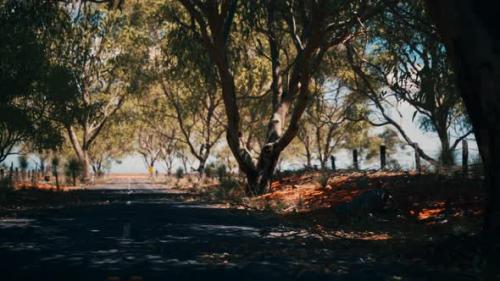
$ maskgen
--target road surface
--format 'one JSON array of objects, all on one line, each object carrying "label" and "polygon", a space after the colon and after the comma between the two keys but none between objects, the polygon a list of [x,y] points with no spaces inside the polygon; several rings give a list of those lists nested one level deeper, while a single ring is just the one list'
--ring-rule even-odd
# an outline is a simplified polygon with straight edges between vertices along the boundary
[{"label": "road surface", "polygon": [[[461,275],[444,275],[388,257],[386,241],[372,241],[345,239],[327,239],[310,232],[308,228],[269,214],[217,207],[203,204],[182,202],[178,193],[141,183],[139,190],[136,184],[122,183],[124,187],[110,186],[98,191],[102,200],[95,204],[85,204],[55,208],[46,208],[4,213],[0,219],[0,280],[65,280],[69,281],[86,280],[239,280],[452,280],[469,280]],[[405,245],[392,242],[391,247],[400,247],[404,250]]]}]

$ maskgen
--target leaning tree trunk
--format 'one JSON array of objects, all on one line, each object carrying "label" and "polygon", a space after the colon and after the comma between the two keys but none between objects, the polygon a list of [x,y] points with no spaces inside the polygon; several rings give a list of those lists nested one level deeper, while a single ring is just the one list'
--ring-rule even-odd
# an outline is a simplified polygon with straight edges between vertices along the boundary
[{"label": "leaning tree trunk", "polygon": [[458,84],[468,112],[472,122],[479,149],[484,163],[487,188],[487,204],[485,216],[484,232],[485,236],[484,243],[488,266],[485,279],[492,280],[499,277],[500,251],[500,134],[500,54],[498,44],[500,40],[496,17],[496,6],[494,1],[427,0],[427,3],[432,16],[445,43],[449,54],[454,64],[458,79]]}]

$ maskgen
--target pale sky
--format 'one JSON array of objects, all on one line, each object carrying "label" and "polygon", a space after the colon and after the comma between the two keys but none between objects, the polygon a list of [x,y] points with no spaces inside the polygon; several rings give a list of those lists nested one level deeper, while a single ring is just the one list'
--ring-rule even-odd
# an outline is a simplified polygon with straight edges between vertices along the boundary
[{"label": "pale sky", "polygon": [[[436,156],[439,152],[440,143],[435,133],[431,132],[424,132],[418,128],[417,124],[411,121],[414,110],[409,104],[404,104],[399,107],[403,117],[396,117],[411,139],[418,143],[425,152],[431,156]],[[142,159],[139,155],[131,155],[122,159],[120,163],[113,163],[111,170],[112,173],[146,173],[147,170]],[[413,150],[409,146],[406,150],[393,157],[397,159],[402,167],[407,168],[414,168]],[[345,151],[336,153],[337,163],[337,167],[342,168],[348,167],[352,162],[350,152]],[[468,137],[469,143],[469,149],[470,161],[478,156],[477,146],[472,135]],[[9,156],[4,162],[8,167],[12,161],[17,166],[17,156]],[[290,168],[295,169],[304,165],[304,163],[293,162],[288,165],[285,164],[285,168]],[[155,168],[160,172],[165,172],[165,165],[160,161],[158,161]],[[458,145],[456,153],[458,156],[456,161],[461,161],[461,145]],[[173,170],[181,166],[181,162],[175,162]],[[369,168],[371,166],[361,163],[361,167]],[[30,166],[34,168],[34,157],[33,159]],[[372,167],[376,167],[378,163],[374,163]],[[194,166],[198,165],[195,161]]]},{"label": "pale sky", "polygon": [[[412,121],[412,117],[414,110],[409,104],[402,104],[400,107],[400,112],[402,113],[402,117],[398,117],[397,119],[403,127],[411,139],[418,143],[423,150],[431,156],[436,156],[439,152],[440,144],[435,132],[424,132],[418,128],[416,118],[414,124]],[[133,172],[146,172],[146,169],[142,160],[139,156],[130,156],[122,160],[122,164],[114,164],[110,172],[116,173]],[[395,157],[403,167],[412,168],[414,164],[413,150],[408,147],[405,152],[401,152]],[[339,152],[337,156],[338,162],[337,167],[342,168],[348,167],[351,164],[350,153],[344,152],[345,153]],[[470,160],[477,156],[477,147],[472,135],[469,138],[469,150]],[[456,161],[461,161],[461,145],[459,145],[456,152],[458,156]],[[163,163],[159,163],[155,166],[160,172],[165,170],[165,167]],[[304,164],[302,163],[291,163],[290,168],[298,168]],[[174,170],[182,165],[180,163],[174,163]],[[194,166],[198,165],[195,161]]]}]

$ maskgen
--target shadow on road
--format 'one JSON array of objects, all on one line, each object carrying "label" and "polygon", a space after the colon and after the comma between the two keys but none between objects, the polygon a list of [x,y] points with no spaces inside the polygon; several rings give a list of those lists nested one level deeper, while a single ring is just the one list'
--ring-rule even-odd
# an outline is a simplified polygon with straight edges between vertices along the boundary
[{"label": "shadow on road", "polygon": [[72,207],[36,209],[7,213],[0,221],[0,261],[2,280],[219,280],[401,280],[402,276],[407,280],[468,280],[464,275],[451,276],[429,271],[416,264],[408,263],[408,258],[399,259],[393,256],[394,252],[405,253],[405,243],[397,240],[371,241],[344,239],[326,239],[309,231],[307,227],[297,225],[267,213],[219,208],[209,205],[182,202],[177,193],[130,189],[86,191],[94,197],[99,197],[99,203]]}]

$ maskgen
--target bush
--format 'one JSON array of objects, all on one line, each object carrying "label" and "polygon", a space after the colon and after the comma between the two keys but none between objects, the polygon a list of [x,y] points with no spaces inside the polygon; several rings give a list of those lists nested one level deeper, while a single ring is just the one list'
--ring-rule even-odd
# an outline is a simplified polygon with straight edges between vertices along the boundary
[{"label": "bush", "polygon": [[230,196],[234,190],[238,189],[241,185],[239,181],[237,179],[229,177],[224,177],[220,182],[219,189],[223,198],[231,197]]},{"label": "bush", "polygon": [[12,179],[10,177],[0,178],[0,188],[1,192],[9,191],[13,191],[14,189],[14,187]]},{"label": "bush", "polygon": [[328,181],[330,176],[329,173],[325,172],[322,172],[318,177],[318,179],[317,180],[321,187],[322,188],[324,189],[325,188],[328,186]]},{"label": "bush", "polygon": [[184,176],[184,172],[183,168],[179,167],[178,169],[177,167],[176,174],[176,178],[179,179],[183,178]]},{"label": "bush", "polygon": [[205,175],[210,178],[212,178],[216,175],[216,171],[215,167],[213,163],[208,164],[205,168]]},{"label": "bush", "polygon": [[25,180],[26,176],[26,172],[28,168],[29,165],[27,157],[24,155],[20,155],[18,159],[19,165],[20,171],[21,169],[21,174],[22,180]]},{"label": "bush", "polygon": [[65,176],[72,179],[72,183],[75,187],[76,185],[76,180],[77,178],[82,176],[83,172],[83,165],[79,159],[75,158],[72,158],[67,161],[65,168]]},{"label": "bush", "polygon": [[227,169],[225,165],[223,164],[222,164],[218,166],[216,172],[217,172],[217,176],[220,182],[227,177]]}]

